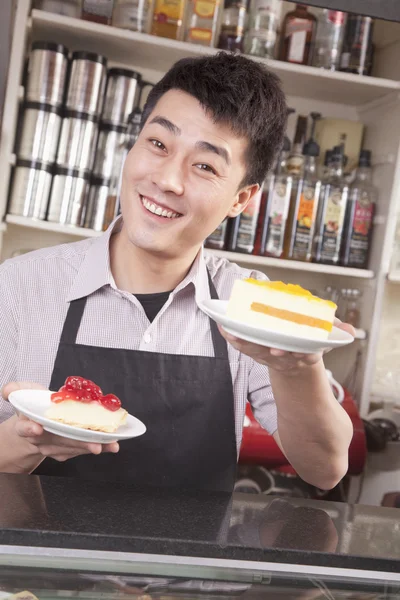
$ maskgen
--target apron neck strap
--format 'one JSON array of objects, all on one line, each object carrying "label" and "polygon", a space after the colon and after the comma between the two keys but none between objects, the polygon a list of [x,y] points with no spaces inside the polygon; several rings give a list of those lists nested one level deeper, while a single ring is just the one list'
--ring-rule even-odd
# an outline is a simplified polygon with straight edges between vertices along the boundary
[{"label": "apron neck strap", "polygon": [[[82,317],[84,312],[87,300],[87,296],[76,300],[71,301],[64,324],[61,336],[60,342],[68,344],[75,344]],[[218,358],[228,359],[228,349],[226,340],[222,337],[214,320],[209,319],[215,357]],[[211,299],[219,299],[217,291],[211,278],[210,273],[207,267],[207,272]]]}]

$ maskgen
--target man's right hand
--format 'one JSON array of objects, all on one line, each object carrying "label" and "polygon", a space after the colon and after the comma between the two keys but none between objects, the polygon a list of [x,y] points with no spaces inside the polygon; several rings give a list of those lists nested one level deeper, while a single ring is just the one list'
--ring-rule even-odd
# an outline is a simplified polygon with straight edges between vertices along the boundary
[{"label": "man's right hand", "polygon": [[[35,465],[32,470],[46,457],[50,457],[58,461],[62,462],[74,457],[86,454],[99,454],[106,452],[116,453],[120,450],[118,443],[107,444],[87,443],[81,442],[66,438],[46,432],[41,425],[29,419],[22,415],[15,415],[1,425],[7,426],[8,434],[14,437],[14,442],[20,440],[21,444],[26,445],[26,458],[36,455]],[[2,394],[3,398],[7,400],[10,393],[19,389],[46,389],[42,386],[31,382],[12,382],[3,387]]]}]

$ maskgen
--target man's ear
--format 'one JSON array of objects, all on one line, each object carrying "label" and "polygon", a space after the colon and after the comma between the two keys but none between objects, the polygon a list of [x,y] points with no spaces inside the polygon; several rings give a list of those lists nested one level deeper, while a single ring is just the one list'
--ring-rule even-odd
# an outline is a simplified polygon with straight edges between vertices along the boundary
[{"label": "man's ear", "polygon": [[246,207],[255,195],[256,195],[260,188],[259,184],[254,184],[244,188],[238,192],[235,203],[231,208],[227,216],[233,218],[237,217]]}]

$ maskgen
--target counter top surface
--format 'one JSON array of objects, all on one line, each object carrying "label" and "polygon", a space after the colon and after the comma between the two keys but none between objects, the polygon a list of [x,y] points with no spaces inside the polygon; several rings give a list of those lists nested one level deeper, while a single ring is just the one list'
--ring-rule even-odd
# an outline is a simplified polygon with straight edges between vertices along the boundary
[{"label": "counter top surface", "polygon": [[122,485],[95,483],[74,479],[2,474],[0,478],[0,546],[50,547],[228,559],[235,561],[275,562],[379,571],[397,572],[400,558],[400,510],[328,502],[279,498],[265,495],[183,492],[161,489],[136,489]]}]

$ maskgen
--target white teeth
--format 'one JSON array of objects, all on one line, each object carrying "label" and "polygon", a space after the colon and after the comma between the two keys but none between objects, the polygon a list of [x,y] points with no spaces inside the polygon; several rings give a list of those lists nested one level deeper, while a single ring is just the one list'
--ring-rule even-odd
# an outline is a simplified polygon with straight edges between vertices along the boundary
[{"label": "white teeth", "polygon": [[142,195],[141,198],[142,203],[145,207],[145,208],[154,214],[168,218],[176,218],[180,216],[179,214],[172,211],[168,211],[150,202],[145,198]]}]

